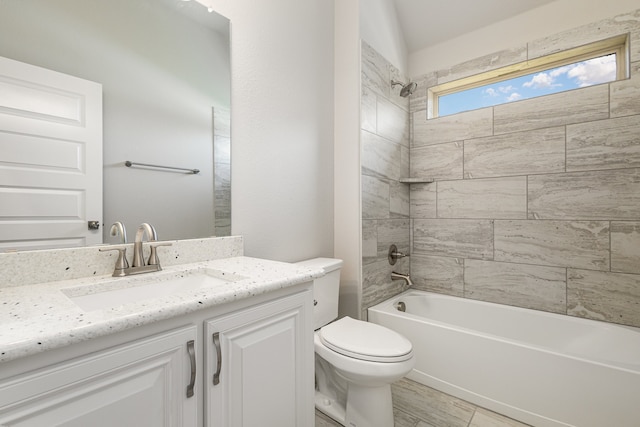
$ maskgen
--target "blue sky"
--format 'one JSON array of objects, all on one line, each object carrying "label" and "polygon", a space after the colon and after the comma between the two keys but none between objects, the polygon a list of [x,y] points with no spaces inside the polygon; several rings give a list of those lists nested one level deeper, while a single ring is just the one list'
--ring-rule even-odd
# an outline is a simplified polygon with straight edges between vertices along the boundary
[{"label": "blue sky", "polygon": [[440,97],[438,107],[440,117],[464,111],[506,103],[593,85],[616,80],[616,63],[615,54],[604,56],[512,79]]}]

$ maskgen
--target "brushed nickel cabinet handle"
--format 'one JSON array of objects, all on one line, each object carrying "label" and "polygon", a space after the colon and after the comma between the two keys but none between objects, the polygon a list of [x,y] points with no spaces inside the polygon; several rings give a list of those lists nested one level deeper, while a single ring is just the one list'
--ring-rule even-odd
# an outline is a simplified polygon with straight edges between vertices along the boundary
[{"label": "brushed nickel cabinet handle", "polygon": [[189,355],[191,368],[190,382],[188,386],[187,385],[187,390],[186,394],[187,398],[193,397],[194,393],[194,389],[196,378],[196,369],[197,371],[196,363],[196,359],[194,346],[195,346],[194,340],[187,341],[187,350]]},{"label": "brushed nickel cabinet handle", "polygon": [[220,376],[222,364],[222,357],[220,341],[219,336],[219,332],[213,333],[213,343],[216,350],[217,361],[217,365],[216,370],[213,376],[213,385],[218,385],[220,381]]}]

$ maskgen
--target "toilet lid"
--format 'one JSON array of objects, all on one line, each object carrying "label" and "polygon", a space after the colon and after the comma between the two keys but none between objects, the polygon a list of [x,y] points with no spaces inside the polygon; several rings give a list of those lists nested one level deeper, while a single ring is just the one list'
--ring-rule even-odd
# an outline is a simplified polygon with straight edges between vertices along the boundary
[{"label": "toilet lid", "polygon": [[385,327],[376,324],[345,317],[320,329],[320,339],[323,344],[334,351],[347,356],[363,360],[382,362],[395,362],[407,360],[412,356],[412,343],[403,336]]}]

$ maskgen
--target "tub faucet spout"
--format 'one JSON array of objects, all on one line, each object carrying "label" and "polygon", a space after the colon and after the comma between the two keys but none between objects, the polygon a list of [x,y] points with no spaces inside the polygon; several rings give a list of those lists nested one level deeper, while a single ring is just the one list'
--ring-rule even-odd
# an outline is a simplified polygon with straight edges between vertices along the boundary
[{"label": "tub faucet spout", "polygon": [[406,284],[410,287],[414,286],[413,285],[409,274],[405,274],[399,273],[395,271],[391,273],[391,279],[394,280],[404,280]]}]

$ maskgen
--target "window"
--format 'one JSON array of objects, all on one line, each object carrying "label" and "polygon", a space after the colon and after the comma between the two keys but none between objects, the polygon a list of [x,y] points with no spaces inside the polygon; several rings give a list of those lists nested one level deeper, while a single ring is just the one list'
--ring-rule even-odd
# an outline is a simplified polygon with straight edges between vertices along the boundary
[{"label": "window", "polygon": [[627,77],[626,49],[627,39],[625,35],[506,67],[494,70],[434,87],[429,89],[429,97],[431,117],[445,116],[461,112],[535,97],[618,80]]}]

